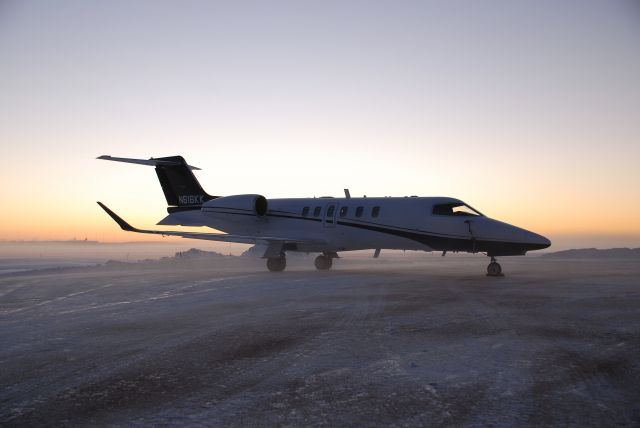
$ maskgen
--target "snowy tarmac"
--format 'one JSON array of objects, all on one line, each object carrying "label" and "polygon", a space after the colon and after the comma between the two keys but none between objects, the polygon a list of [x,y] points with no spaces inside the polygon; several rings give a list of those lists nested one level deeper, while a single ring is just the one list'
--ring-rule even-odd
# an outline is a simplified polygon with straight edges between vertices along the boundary
[{"label": "snowy tarmac", "polygon": [[72,268],[0,275],[0,425],[63,425],[319,426],[565,425],[586,426],[640,425],[640,264],[635,260],[562,260],[528,257],[500,259],[507,276],[500,278],[485,277],[485,257],[427,257],[421,261],[338,260],[330,272],[315,271],[310,260],[293,260],[285,273],[266,273],[262,262],[225,266],[224,262],[146,264]]}]

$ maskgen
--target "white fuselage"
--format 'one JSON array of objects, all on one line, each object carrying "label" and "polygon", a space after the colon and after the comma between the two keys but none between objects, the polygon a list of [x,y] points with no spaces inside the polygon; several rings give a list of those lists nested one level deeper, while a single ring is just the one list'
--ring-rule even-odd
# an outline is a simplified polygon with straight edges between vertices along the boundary
[{"label": "white fuselage", "polygon": [[445,215],[434,213],[434,207],[444,204],[463,204],[461,200],[445,197],[367,197],[361,198],[317,198],[269,199],[267,213],[261,216],[250,210],[224,204],[224,198],[212,200],[203,204],[201,208],[174,212],[159,223],[167,225],[205,226],[235,235],[268,236],[281,236],[312,241],[286,249],[290,251],[321,252],[335,252],[368,249],[391,249],[484,252],[494,255],[519,255],[528,251],[547,247],[551,244],[546,238],[529,231],[479,215],[466,214],[458,215]]}]

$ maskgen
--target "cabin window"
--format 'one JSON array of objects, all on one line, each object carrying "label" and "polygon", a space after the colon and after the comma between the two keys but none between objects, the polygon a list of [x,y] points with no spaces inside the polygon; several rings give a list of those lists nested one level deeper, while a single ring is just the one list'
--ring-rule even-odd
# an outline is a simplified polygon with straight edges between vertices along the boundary
[{"label": "cabin window", "polygon": [[342,206],[340,209],[340,217],[345,217],[347,215],[348,211],[348,207],[346,206]]},{"label": "cabin window", "polygon": [[309,213],[309,209],[311,209],[307,206],[305,207],[304,207],[302,211],[302,215],[303,217],[307,217]]},{"label": "cabin window", "polygon": [[356,209],[355,216],[357,217],[361,217],[363,215],[364,207],[362,206],[358,206]]},{"label": "cabin window", "polygon": [[335,205],[330,205],[327,210],[326,216],[329,217],[333,217],[335,209]]},{"label": "cabin window", "polygon": [[376,206],[372,208],[372,214],[371,214],[374,218],[379,216],[380,208],[379,206]]},{"label": "cabin window", "polygon": [[322,207],[319,206],[315,207],[314,212],[314,217],[319,217],[321,213],[321,208]]},{"label": "cabin window", "polygon": [[482,214],[476,210],[467,205],[460,203],[449,203],[447,204],[440,204],[434,205],[432,213],[435,215],[454,216],[482,216]]}]

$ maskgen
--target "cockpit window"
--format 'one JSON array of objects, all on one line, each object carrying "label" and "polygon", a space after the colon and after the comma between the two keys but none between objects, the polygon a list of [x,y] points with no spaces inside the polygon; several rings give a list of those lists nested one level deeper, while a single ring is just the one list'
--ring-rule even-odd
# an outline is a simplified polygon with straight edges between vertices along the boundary
[{"label": "cockpit window", "polygon": [[440,204],[434,205],[433,210],[433,215],[459,216],[482,216],[482,214],[469,206],[461,203],[451,203],[447,204]]}]

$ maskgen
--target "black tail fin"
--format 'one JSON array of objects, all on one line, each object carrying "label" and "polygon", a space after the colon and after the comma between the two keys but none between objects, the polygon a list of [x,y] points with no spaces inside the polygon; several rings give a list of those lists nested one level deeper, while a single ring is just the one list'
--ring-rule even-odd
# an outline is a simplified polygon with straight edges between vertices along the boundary
[{"label": "black tail fin", "polygon": [[154,166],[169,207],[169,212],[176,211],[183,209],[200,208],[203,203],[209,200],[217,198],[206,193],[201,186],[192,172],[196,168],[187,164],[183,157],[179,156],[175,156],[159,158],[152,158],[147,160],[127,158],[114,157],[107,155],[101,155],[98,159]]},{"label": "black tail fin", "polygon": [[155,170],[167,201],[168,205],[178,207],[187,207],[191,208],[200,207],[203,203],[216,197],[206,193],[197,180],[191,169],[182,156],[170,156],[172,157],[154,158],[152,160],[163,161],[167,163],[157,163]]}]

